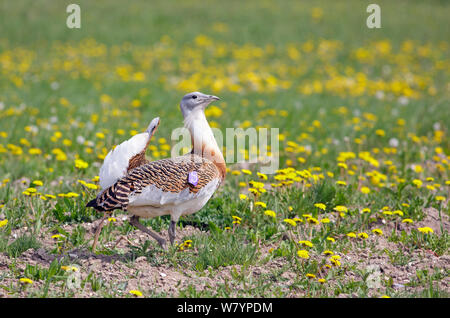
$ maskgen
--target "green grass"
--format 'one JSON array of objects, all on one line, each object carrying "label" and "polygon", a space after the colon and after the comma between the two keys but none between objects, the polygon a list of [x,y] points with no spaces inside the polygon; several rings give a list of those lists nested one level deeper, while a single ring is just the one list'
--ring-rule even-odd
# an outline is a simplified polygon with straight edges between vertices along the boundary
[{"label": "green grass", "polygon": [[22,253],[32,248],[37,249],[40,245],[35,236],[30,235],[26,234],[19,237],[9,244],[7,244],[7,240],[3,239],[0,244],[0,250],[5,253],[9,256],[15,258],[19,257]]},{"label": "green grass", "polygon": [[[146,297],[382,297],[449,297],[449,290],[443,283],[449,274],[444,265],[449,246],[450,143],[449,138],[449,3],[445,1],[378,1],[382,11],[382,29],[368,29],[365,24],[367,3],[360,1],[190,1],[177,2],[167,1],[79,1],[83,27],[75,31],[65,26],[67,1],[1,1],[0,6],[0,223],[0,257],[5,258],[8,268],[0,274],[0,296],[17,297],[80,297],[92,294],[102,297],[131,297],[130,288],[139,288]],[[147,153],[152,161],[170,156],[172,130],[183,125],[178,103],[185,93],[196,90],[222,97],[207,114],[210,124],[225,133],[226,128],[270,127],[280,128],[279,171],[263,179],[260,164],[242,165],[231,163],[224,185],[200,212],[181,218],[176,230],[184,234],[180,243],[163,251],[153,240],[138,237],[136,229],[121,219],[126,213],[117,211],[101,232],[97,253],[90,252],[93,232],[83,225],[97,221],[102,215],[84,206],[98,193],[77,181],[92,183],[108,150],[146,127],[151,119],[159,115],[162,121]],[[393,275],[383,274],[381,289],[368,288],[366,262],[380,257]],[[148,275],[132,284],[145,268],[184,277],[171,289],[155,286]],[[409,263],[422,265],[437,261],[436,272],[424,272],[419,265],[413,265],[416,273],[402,289],[397,287]],[[80,288],[74,291],[66,286],[71,273],[60,268],[74,262],[80,266]],[[166,233],[170,222],[169,216],[140,221],[157,232]],[[115,278],[85,264],[96,259],[114,265]],[[24,256],[24,252],[40,248],[49,258],[41,265]],[[252,181],[262,182],[266,192],[251,193]],[[119,247],[111,247],[121,234],[132,240]],[[324,252],[328,250],[341,257],[338,266]],[[89,165],[82,169],[75,167],[75,159],[81,159]],[[307,249],[310,257],[302,260],[296,252]],[[24,276],[35,281],[30,286],[19,282]],[[424,234],[417,228],[432,227],[434,233]],[[307,213],[321,223],[315,225],[308,221]],[[340,216],[336,206],[344,206],[348,209]],[[375,228],[384,232],[379,238],[372,232]],[[312,247],[301,245],[299,241],[311,241]],[[317,202],[326,205],[325,211],[315,206]],[[68,255],[81,252],[76,261]],[[146,267],[135,261],[144,257]],[[274,210],[275,218],[264,213]],[[208,281],[200,289],[198,281]],[[294,227],[284,219],[295,220]],[[401,222],[411,218],[412,225]]]}]

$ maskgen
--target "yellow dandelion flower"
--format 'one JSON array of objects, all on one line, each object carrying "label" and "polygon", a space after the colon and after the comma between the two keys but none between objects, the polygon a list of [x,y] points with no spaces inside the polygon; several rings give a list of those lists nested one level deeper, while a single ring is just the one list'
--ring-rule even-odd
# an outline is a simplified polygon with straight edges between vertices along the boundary
[{"label": "yellow dandelion flower", "polygon": [[303,220],[297,217],[295,217],[292,219],[296,222],[301,223],[305,222]]},{"label": "yellow dandelion flower", "polygon": [[443,196],[436,196],[435,199],[437,201],[444,201],[447,199]]},{"label": "yellow dandelion flower", "polygon": [[375,134],[381,137],[385,136],[385,131],[382,129],[377,129],[375,132]]},{"label": "yellow dandelion flower", "polygon": [[32,183],[37,186],[43,186],[43,182],[40,180],[34,180]]},{"label": "yellow dandelion flower", "polygon": [[312,242],[306,240],[303,240],[298,242],[301,246],[302,245],[309,247],[313,247],[313,246]]},{"label": "yellow dandelion flower", "polygon": [[380,236],[381,235],[383,235],[383,231],[382,230],[377,228],[378,229],[373,229],[372,232],[373,233]]},{"label": "yellow dandelion flower", "polygon": [[331,222],[329,218],[324,218],[320,220],[321,223],[326,224],[330,223]]},{"label": "yellow dandelion flower", "polygon": [[307,272],[306,277],[312,279],[316,278],[316,276],[314,274],[308,273]]},{"label": "yellow dandelion flower", "polygon": [[253,180],[248,183],[254,188],[258,189],[260,192],[264,187],[264,183],[255,181],[253,181]]},{"label": "yellow dandelion flower", "polygon": [[29,154],[34,155],[38,155],[42,154],[42,150],[38,148],[30,148],[28,151]]},{"label": "yellow dandelion flower", "polygon": [[276,218],[276,213],[272,210],[266,210],[264,213],[264,214],[274,218]]},{"label": "yellow dandelion flower", "polygon": [[260,201],[256,201],[258,202],[255,202],[255,206],[261,206],[262,208],[266,208],[267,207],[266,203]]},{"label": "yellow dandelion flower", "polygon": [[240,194],[239,196],[240,200],[244,200],[248,199],[247,195],[243,194]]},{"label": "yellow dandelion flower", "polygon": [[357,237],[355,233],[354,232],[350,232],[345,235],[351,238],[356,238]]},{"label": "yellow dandelion flower", "polygon": [[31,279],[27,278],[20,278],[20,279],[19,281],[23,284],[31,284],[29,285],[33,284],[33,281]]},{"label": "yellow dandelion flower", "polygon": [[75,272],[79,270],[77,267],[73,266],[61,266],[61,269],[65,271]]},{"label": "yellow dandelion flower", "polygon": [[268,179],[267,175],[259,172],[257,172],[257,176],[261,179],[263,180],[267,180]]},{"label": "yellow dandelion flower", "polygon": [[299,250],[298,249],[297,254],[300,258],[307,259],[310,257],[308,251],[304,250]]},{"label": "yellow dandelion flower", "polygon": [[338,212],[348,212],[348,208],[344,206],[339,205],[335,207],[334,206],[334,210]]},{"label": "yellow dandelion flower", "polygon": [[3,219],[5,220],[0,221],[0,228],[3,227],[4,227],[8,224],[8,220],[7,219]]},{"label": "yellow dandelion flower", "polygon": [[98,182],[99,180],[99,176],[96,176],[90,180],[93,182]]},{"label": "yellow dandelion flower", "polygon": [[319,281],[318,282],[322,284],[324,284],[326,281],[326,279],[321,278],[317,280]]},{"label": "yellow dandelion flower", "polygon": [[137,108],[141,106],[141,101],[137,99],[135,99],[131,102],[131,106],[135,108]]},{"label": "yellow dandelion flower", "polygon": [[336,240],[332,237],[327,237],[326,239],[332,243],[334,243]]},{"label": "yellow dandelion flower", "polygon": [[363,186],[360,190],[363,194],[367,194],[370,193],[371,189],[370,191],[370,188],[364,186],[364,188]]},{"label": "yellow dandelion flower", "polygon": [[330,250],[326,250],[322,253],[325,255],[333,255],[334,253],[334,252]]},{"label": "yellow dandelion flower", "polygon": [[432,228],[428,227],[421,227],[423,228],[418,228],[419,231],[425,234],[433,233],[434,232]]},{"label": "yellow dandelion flower", "polygon": [[91,183],[86,183],[86,184],[85,186],[90,189],[96,190],[100,187],[98,185]]},{"label": "yellow dandelion flower", "polygon": [[322,210],[326,210],[326,205],[322,203],[317,203],[315,204],[314,205],[314,206]]},{"label": "yellow dandelion flower", "polygon": [[246,169],[241,169],[242,173],[246,174],[247,175],[251,175],[252,173],[250,170]]},{"label": "yellow dandelion flower", "polygon": [[85,186],[86,186],[87,183],[83,180],[77,180],[77,183],[79,183]]},{"label": "yellow dandelion flower", "polygon": [[330,258],[330,262],[336,267],[342,266],[341,265],[341,264],[339,260],[335,258]]},{"label": "yellow dandelion flower", "polygon": [[367,239],[368,238],[368,234],[366,232],[362,232],[358,234],[358,237],[362,239]]},{"label": "yellow dandelion flower", "polygon": [[402,223],[412,224],[413,222],[413,220],[409,218],[406,218],[402,220]]},{"label": "yellow dandelion flower", "polygon": [[75,162],[75,167],[78,169],[86,169],[89,165],[89,164],[81,159],[76,159]]},{"label": "yellow dandelion flower", "polygon": [[142,297],[143,296],[142,292],[141,292],[138,290],[130,290],[129,293],[133,295],[138,297]]},{"label": "yellow dandelion flower", "polygon": [[418,179],[415,179],[411,182],[418,188],[419,188],[421,187],[423,183],[422,181]]},{"label": "yellow dandelion flower", "polygon": [[310,217],[311,218],[307,218],[307,221],[308,223],[316,225],[320,223],[319,222],[316,218]]},{"label": "yellow dandelion flower", "polygon": [[28,189],[24,190],[30,193],[35,193],[38,191],[34,188],[26,188]]},{"label": "yellow dandelion flower", "polygon": [[288,224],[294,227],[297,225],[295,221],[292,219],[284,219],[283,221]]}]

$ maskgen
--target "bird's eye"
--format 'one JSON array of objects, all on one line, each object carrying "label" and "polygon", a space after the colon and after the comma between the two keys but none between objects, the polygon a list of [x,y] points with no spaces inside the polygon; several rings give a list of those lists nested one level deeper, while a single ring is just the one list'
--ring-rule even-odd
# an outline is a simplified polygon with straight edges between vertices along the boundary
[{"label": "bird's eye", "polygon": [[198,97],[195,95],[193,95],[192,98],[195,99]]}]

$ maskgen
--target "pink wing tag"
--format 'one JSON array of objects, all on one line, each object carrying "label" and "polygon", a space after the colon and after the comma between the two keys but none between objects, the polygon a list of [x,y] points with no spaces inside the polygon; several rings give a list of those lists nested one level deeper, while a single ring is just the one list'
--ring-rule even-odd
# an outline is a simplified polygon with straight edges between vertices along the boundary
[{"label": "pink wing tag", "polygon": [[196,171],[193,171],[189,173],[188,178],[188,183],[194,186],[197,186],[198,182],[198,175]]}]

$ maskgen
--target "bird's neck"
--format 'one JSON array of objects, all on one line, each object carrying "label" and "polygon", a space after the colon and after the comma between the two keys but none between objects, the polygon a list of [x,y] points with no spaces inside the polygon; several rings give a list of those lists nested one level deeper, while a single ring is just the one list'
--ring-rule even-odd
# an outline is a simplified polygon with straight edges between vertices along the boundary
[{"label": "bird's neck", "polygon": [[222,153],[215,139],[212,131],[207,121],[203,110],[199,109],[194,111],[184,118],[184,126],[190,131],[192,144],[192,153],[210,160],[216,165],[222,175],[222,179],[225,177],[226,169],[225,161]]}]

